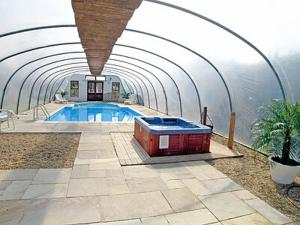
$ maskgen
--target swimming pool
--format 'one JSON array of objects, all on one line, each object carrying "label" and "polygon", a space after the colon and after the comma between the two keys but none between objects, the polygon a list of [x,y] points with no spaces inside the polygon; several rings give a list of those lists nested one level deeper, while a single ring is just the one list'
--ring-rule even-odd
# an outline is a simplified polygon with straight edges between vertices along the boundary
[{"label": "swimming pool", "polygon": [[63,108],[49,117],[47,121],[73,122],[118,122],[122,123],[127,122],[133,122],[136,116],[140,116],[142,115],[128,107],[122,107],[115,104],[101,103],[80,103],[69,106]]}]

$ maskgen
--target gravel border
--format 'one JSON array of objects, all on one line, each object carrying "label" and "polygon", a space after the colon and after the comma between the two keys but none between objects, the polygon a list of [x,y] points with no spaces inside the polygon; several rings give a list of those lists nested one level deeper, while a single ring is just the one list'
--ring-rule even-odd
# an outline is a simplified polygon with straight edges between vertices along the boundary
[{"label": "gravel border", "polygon": [[4,170],[11,169],[23,169],[54,168],[69,168],[73,167],[77,151],[81,133],[29,133],[0,133],[0,169]]}]

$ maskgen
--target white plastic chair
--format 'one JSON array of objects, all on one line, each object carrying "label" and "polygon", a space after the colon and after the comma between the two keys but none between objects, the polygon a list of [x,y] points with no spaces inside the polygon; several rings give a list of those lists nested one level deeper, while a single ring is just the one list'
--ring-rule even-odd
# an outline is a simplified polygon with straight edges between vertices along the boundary
[{"label": "white plastic chair", "polygon": [[9,120],[11,120],[13,127],[14,128],[15,128],[14,117],[18,118],[18,116],[11,110],[0,109],[0,132],[1,130],[1,125],[3,122],[7,122],[8,128],[10,128],[10,124]]},{"label": "white plastic chair", "polygon": [[137,102],[137,95],[135,94],[131,94],[129,97],[129,99],[124,101],[124,104],[128,104],[129,105],[138,103]]},{"label": "white plastic chair", "polygon": [[66,103],[69,101],[67,100],[60,95],[62,94],[55,94],[55,103]]}]

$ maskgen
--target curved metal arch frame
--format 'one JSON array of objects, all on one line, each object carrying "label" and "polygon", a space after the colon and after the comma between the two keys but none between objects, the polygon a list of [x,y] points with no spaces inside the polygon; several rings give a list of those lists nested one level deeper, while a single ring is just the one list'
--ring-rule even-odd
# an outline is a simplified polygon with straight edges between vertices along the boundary
[{"label": "curved metal arch frame", "polygon": [[[222,29],[223,29],[236,37],[245,43],[252,48],[262,56],[267,63],[271,68],[276,77],[279,82],[283,96],[284,100],[286,97],[284,89],[281,81],[279,75],[270,61],[267,56],[266,56],[253,44],[245,38],[240,35],[229,28],[221,24],[216,21],[202,15],[198,13],[192,11],[185,8],[168,3],[157,0],[145,0],[145,1],[153,3],[158,4],[178,10],[179,10],[188,14],[195,16],[215,25]],[[76,27],[76,25],[74,24],[68,24],[66,25],[56,25],[37,27],[29,28],[15,31],[2,34],[0,34],[0,37],[3,37],[20,33],[37,30],[44,29],[60,28],[67,27]]]},{"label": "curved metal arch frame", "polygon": [[[150,97],[149,90],[146,84],[145,83],[140,77],[132,75],[128,73],[124,73],[120,71],[121,70],[115,69],[121,72],[116,72],[119,73],[124,76],[127,77],[134,79],[138,84],[140,88],[142,87],[141,86],[139,82],[137,81],[139,80],[141,81],[146,90],[148,103],[148,108],[151,108],[152,110],[150,102]],[[105,67],[108,69],[109,69],[109,67]],[[144,101],[144,106],[145,104],[145,99]],[[143,89],[141,89],[142,90],[143,92]],[[108,70],[107,72],[109,72]],[[156,110],[157,112],[157,109]]]},{"label": "curved metal arch frame", "polygon": [[[138,96],[139,92],[138,89],[132,80],[131,80],[127,78],[126,78],[128,82],[131,82],[133,86],[133,90],[134,88],[136,93]],[[125,79],[124,76],[123,79]],[[104,74],[105,76],[105,73]],[[121,76],[122,76],[122,75],[121,74]]]},{"label": "curved metal arch frame", "polygon": [[[180,69],[188,78],[191,82],[196,92],[196,93],[198,100],[199,111],[199,115],[201,115],[202,111],[200,96],[197,85],[196,85],[194,81],[186,70],[176,63],[169,59],[153,52],[146,50],[142,48],[139,48],[137,47],[124,44],[116,44],[118,43],[114,44],[118,46],[126,47],[142,51],[156,56],[167,61],[172,64],[176,67]],[[200,120],[200,117],[199,118]]]},{"label": "curved metal arch frame", "polygon": [[[38,94],[37,103],[37,105],[39,105],[41,90],[42,92],[42,88],[45,82],[53,75],[57,73],[58,72],[54,72],[50,74],[46,77],[44,79],[41,83]],[[42,74],[36,79],[35,83],[39,78],[42,78],[40,77],[44,74]],[[80,64],[79,62],[78,64]],[[34,88],[34,85],[33,86]]]},{"label": "curved metal arch frame", "polygon": [[[136,82],[139,87],[139,88],[141,91],[142,94],[142,90],[140,85],[139,82],[132,77],[130,77],[126,74],[121,72],[115,72],[107,71],[102,74],[104,74],[108,76],[112,76],[112,74],[107,74],[110,73],[115,73],[114,77],[115,76],[116,76],[120,78],[120,77],[124,79],[128,79],[126,80],[129,81],[133,84],[131,85],[134,85],[137,95],[138,95],[139,92],[137,86],[133,83]],[[139,97],[138,100],[139,102]]]},{"label": "curved metal arch frame", "polygon": [[[147,76],[133,69],[129,68],[125,66],[114,64],[106,63],[106,65],[111,65],[116,66],[122,68],[124,69],[117,69],[120,70],[121,70],[121,71],[129,73],[135,76],[136,75],[130,72],[126,71],[127,70],[134,72],[134,73],[138,74],[146,79],[150,84],[153,89],[155,100],[156,107],[156,111],[159,111],[158,107],[157,94],[155,89],[152,83]],[[168,115],[168,109],[166,91],[165,93],[164,86],[162,89],[164,94],[165,100],[166,100],[165,105],[167,113]],[[156,77],[154,74],[153,76],[156,78]],[[149,100],[150,102],[150,97]],[[124,68],[125,69],[126,69],[125,71]]]},{"label": "curved metal arch frame", "polygon": [[[135,78],[131,77],[131,80],[132,79],[136,82],[139,87],[141,91],[141,95],[143,100],[143,104],[145,105],[145,98],[142,87],[141,86],[139,82]],[[151,98],[150,97],[149,92],[147,86],[145,85],[146,84],[142,82],[143,84],[146,88],[146,91],[147,97]],[[148,105],[150,109],[150,99],[148,99]],[[109,67],[105,67],[109,69],[111,68]],[[123,73],[123,76],[125,76],[125,73]],[[131,76],[127,75],[128,76],[130,77]],[[141,80],[140,77],[139,80]],[[110,71],[105,71],[108,72]]]},{"label": "curved metal arch frame", "polygon": [[[152,84],[149,79],[146,78],[147,81],[149,82],[154,94],[155,104],[156,109],[152,108],[150,102],[150,96],[148,87],[144,81],[138,76],[137,76],[134,74],[130,72],[123,70],[120,69],[115,67],[104,67],[104,69],[108,69],[110,70],[106,72],[110,72],[114,73],[114,71],[117,71],[121,72],[122,74],[126,74],[126,75],[131,77],[132,76],[138,78],[143,84],[146,88],[148,95],[148,108],[150,108],[154,110],[158,111],[157,99],[157,95],[153,85]],[[109,65],[111,64],[106,64]],[[145,78],[144,75],[143,77]],[[111,71],[112,69],[113,71]]]},{"label": "curved metal arch frame", "polygon": [[[38,106],[39,102],[41,90],[43,86],[47,79],[49,79],[51,76],[56,74],[60,72],[67,71],[70,69],[74,68],[73,67],[69,67],[67,68],[66,68],[53,72],[45,77],[43,81],[42,79],[41,86],[40,84],[37,100],[37,104]],[[50,71],[46,71],[43,73],[39,75],[41,76],[37,77],[37,78],[34,82],[31,89],[31,95],[33,91],[35,85],[39,79],[40,78],[45,74],[49,72]],[[84,63],[89,64],[86,62],[75,62],[77,63],[72,63],[59,66],[51,69],[52,70],[56,69],[60,67],[69,65],[86,64]],[[83,66],[81,67],[85,67],[87,66]]]},{"label": "curved metal arch frame", "polygon": [[[116,74],[113,76],[118,76],[123,74],[123,80],[124,79],[130,80],[134,85],[134,82],[128,78],[124,77],[124,75],[127,75],[123,72],[127,72],[125,71],[121,72],[122,70],[111,67],[105,67],[110,70],[106,70],[104,71],[103,69],[103,74],[109,75],[107,76],[111,76],[114,74],[105,74],[107,73],[112,73]],[[139,82],[131,77],[131,79],[133,79],[138,85],[141,93],[140,97],[141,95],[143,99],[143,103],[144,103],[143,90],[140,85]],[[136,87],[135,85],[135,89],[138,96],[139,96],[139,92],[137,88]],[[138,97],[138,101],[139,103],[139,99]]]},{"label": "curved metal arch frame", "polygon": [[[83,66],[73,67],[74,66],[66,68],[53,72],[46,77],[45,78],[42,82],[39,89],[37,100],[37,104],[38,106],[39,102],[41,90],[45,81],[53,75],[54,75],[61,72],[62,73],[67,72],[65,73],[69,72],[73,72],[72,69],[75,68],[88,68],[88,66]],[[31,95],[33,90],[35,84],[36,84],[37,81],[41,76],[40,77],[36,79],[33,85],[31,91]],[[71,65],[84,63],[86,62],[80,62],[78,63],[73,63],[67,64],[67,65]],[[31,104],[31,96],[30,98],[30,103],[29,108]],[[53,68],[52,69],[52,70],[55,69],[59,68],[57,67]],[[50,71],[46,71],[44,72],[48,72]],[[62,65],[65,66],[66,66],[66,65]],[[41,75],[43,75],[42,73]]]},{"label": "curved metal arch frame", "polygon": [[131,87],[133,91],[132,93],[134,93],[134,88],[136,92],[138,95],[138,91],[133,81],[127,78],[123,77],[121,77],[125,80],[123,81],[126,81],[126,83],[128,86],[127,82],[129,82],[130,83],[131,81],[132,85],[132,87],[129,83],[130,88]]},{"label": "curved metal arch frame", "polygon": [[[137,49],[145,51],[149,53],[151,53],[157,56],[158,57],[162,58],[168,61],[179,68],[188,76],[194,87],[196,91],[198,99],[199,106],[199,110],[201,114],[202,109],[201,108],[201,102],[199,92],[197,88],[197,87],[192,79],[188,73],[181,67],[177,64],[170,60],[155,53],[148,51],[144,49],[140,49],[136,47],[127,45],[127,47],[131,47]],[[8,58],[13,57],[20,54],[26,53],[26,52],[35,50],[43,48],[57,46],[67,44],[79,44],[79,42],[72,42],[68,43],[63,43],[50,45],[44,46],[39,47],[23,51],[9,56],[4,59],[5,61]],[[122,46],[121,44],[117,44],[115,45]],[[179,91],[178,94],[180,93]],[[31,100],[31,97],[30,98]]]},{"label": "curved metal arch frame", "polygon": [[13,54],[5,57],[0,60],[0,62],[2,62],[10,58],[12,58],[19,55],[29,52],[42,49],[46,48],[59,46],[66,45],[72,45],[81,44],[81,42],[67,42],[63,43],[59,43],[48,45],[41,46],[29,49],[19,52]]},{"label": "curved metal arch frame", "polygon": [[132,87],[129,87],[128,84],[125,79],[124,80],[123,78],[124,82],[128,88],[130,92],[132,92],[132,88],[131,90]]},{"label": "curved metal arch frame", "polygon": [[[119,75],[114,75],[117,76],[120,80],[120,78],[125,79],[127,79],[128,82],[131,82],[134,87],[135,91],[136,89],[136,91],[138,95],[138,91],[137,88],[132,80],[131,81],[130,78],[126,77],[126,75],[121,73],[117,74]],[[108,71],[105,73],[104,72],[105,76],[113,76],[109,74],[106,74],[107,73],[111,73]],[[131,80],[132,78],[133,79],[132,77]]]},{"label": "curved metal arch frame", "polygon": [[[125,31],[137,32],[138,33],[152,36],[153,37],[159,38],[177,45],[182,47],[189,51],[193,52],[195,54],[203,59],[211,65],[219,75],[221,78],[224,84],[228,94],[229,98],[230,105],[230,109],[232,112],[232,105],[231,96],[229,91],[228,86],[225,81],[223,77],[219,71],[208,59],[196,52],[176,42],[160,36],[158,35],[152,34],[147,32],[135,30],[133,29],[125,29]],[[30,28],[21,30],[4,34],[0,35],[0,37],[2,37],[19,33],[25,32],[38,30],[43,29],[61,28],[70,27],[76,27],[76,25],[51,25],[53,26],[49,26]]]},{"label": "curved metal arch frame", "polygon": [[[165,106],[166,112],[162,112],[168,114],[168,102],[166,92],[164,87],[160,80],[159,80],[155,74],[151,72],[146,70],[146,72],[147,72],[151,75],[157,80],[160,85],[161,86],[165,101]],[[158,109],[158,105],[157,96],[155,89],[152,83],[146,75],[144,75],[141,73],[137,71],[130,68],[126,67],[123,66],[123,68],[127,69],[136,73],[142,76],[146,79],[147,79],[150,84],[151,85],[153,89],[155,94],[156,108]],[[145,70],[144,67],[143,70]],[[118,66],[120,66],[119,64]],[[127,70],[126,72],[128,72]],[[158,111],[160,110],[156,110]]]},{"label": "curved metal arch frame", "polygon": [[284,88],[281,81],[280,77],[275,68],[271,62],[265,54],[257,47],[245,38],[229,28],[221,24],[214,20],[204,16],[200,14],[182,7],[178,6],[158,0],[143,0],[145,1],[175,9],[194,16],[204,20],[228,32],[250,47],[258,53],[265,61],[269,66],[274,74],[279,84],[283,97],[284,100],[286,100],[286,96]]},{"label": "curved metal arch frame", "polygon": [[[156,111],[158,111],[158,107],[157,96],[156,91],[152,83],[147,76],[146,76],[142,74],[141,76],[145,78],[150,84],[153,90],[155,97]],[[109,58],[109,60],[116,61],[118,60],[116,60]],[[150,101],[150,98],[149,99]]]},{"label": "curved metal arch frame", "polygon": [[[32,31],[43,29],[59,28],[66,27],[76,27],[76,25],[52,25],[54,26],[49,26],[37,27],[25,29],[17,31],[7,33],[3,34],[0,35],[0,37],[3,37],[20,33]],[[43,47],[39,47],[37,48],[33,48],[35,49],[28,50],[14,54],[10,56],[6,57],[0,61],[3,61],[7,59],[23,53],[28,52],[32,50],[42,49],[41,48]],[[51,93],[50,92],[49,100],[50,102],[51,94]],[[47,91],[46,90],[45,96],[47,95]],[[48,83],[50,84],[50,83],[52,80]],[[52,88],[51,91],[52,93]],[[57,46],[56,44],[55,46]],[[45,99],[44,100],[45,102]]]},{"label": "curved metal arch frame", "polygon": [[[56,76],[52,78],[51,78],[47,85],[46,90],[45,88],[45,93],[44,97],[43,104],[45,104],[49,88],[51,83],[54,79],[54,78],[58,77]],[[75,73],[76,71],[75,72],[73,71],[70,72],[70,71],[64,73]],[[86,69],[83,71],[88,71],[88,69]],[[45,79],[47,79],[46,77]]]},{"label": "curved metal arch frame", "polygon": [[[19,105],[20,97],[18,99],[17,110],[19,109]],[[69,64],[62,65],[60,66],[72,65],[75,63],[71,63]],[[47,71],[43,71],[46,72],[52,71],[50,70],[57,68],[55,67],[56,68],[51,68]],[[90,68],[87,66],[81,66],[81,68]],[[68,67],[70,68],[63,69],[66,70],[71,69],[75,67]],[[33,86],[32,88],[30,93],[32,96]],[[34,81],[34,85],[36,82],[38,78],[39,80],[39,77]],[[31,104],[31,96],[30,99],[29,103]],[[21,90],[22,92],[23,87],[23,85]],[[81,61],[80,64],[82,63]],[[29,106],[28,108],[30,109]],[[76,62],[75,64],[77,64]],[[43,75],[42,73],[41,75]],[[24,83],[25,85],[25,82]]]},{"label": "curved metal arch frame", "polygon": [[164,37],[154,34],[151,33],[138,30],[126,28],[124,31],[134,32],[137,33],[150,36],[153,37],[166,41],[182,48],[196,55],[202,59],[209,64],[218,75],[220,78],[225,87],[228,97],[229,105],[231,113],[233,110],[232,98],[229,89],[227,82],[226,82],[224,77],[218,68],[207,58],[195,51],[179,43]]},{"label": "curved metal arch frame", "polygon": [[49,55],[42,57],[36,59],[28,62],[24,64],[12,73],[13,74],[9,76],[9,78],[6,83],[4,87],[2,92],[2,96],[0,104],[0,108],[2,108],[3,104],[4,96],[6,92],[6,90],[10,82],[17,73],[18,72],[23,68],[32,63],[45,59],[50,58],[67,54],[81,54],[85,52],[83,51],[75,51],[73,52],[65,52]]},{"label": "curved metal arch frame", "polygon": [[[50,91],[48,101],[49,103],[51,100],[51,98],[53,91],[54,86],[59,79],[56,79],[53,83],[51,89],[50,87]],[[81,70],[80,69],[76,69],[73,71],[72,72],[76,73],[77,72],[81,72]],[[49,83],[49,86],[51,86],[51,82],[55,79],[53,77],[52,79]],[[89,71],[89,69],[82,69],[82,71],[86,71],[85,70]],[[88,65],[87,68],[89,68]]]},{"label": "curved metal arch frame", "polygon": [[55,93],[56,94],[62,85],[65,80],[68,76],[65,77],[65,79],[64,77],[62,81],[56,90]]},{"label": "curved metal arch frame", "polygon": [[[200,115],[202,111],[201,106],[201,102],[199,92],[197,87],[193,80],[187,72],[180,66],[171,60],[168,59],[160,55],[150,51],[140,48],[137,47],[124,44],[118,44],[116,43],[115,45],[123,47],[131,48],[137,50],[148,53],[149,54],[154,55],[167,61],[172,64],[176,67],[180,69],[188,78],[188,80],[190,80],[192,84],[195,89],[197,95],[198,101],[199,109]],[[180,93],[179,88],[177,84],[173,78],[165,71],[160,68],[160,70],[166,74],[174,83],[177,89],[177,92],[181,97]],[[182,117],[182,105],[180,108],[181,115]],[[152,66],[156,67],[156,66],[152,64]],[[180,100],[180,106],[181,104],[181,98]],[[143,68],[142,68],[142,69],[146,70]]]},{"label": "curved metal arch frame", "polygon": [[[152,82],[147,78],[146,77],[146,75],[144,75],[141,73],[131,68],[125,66],[114,64],[116,66],[123,68],[123,71],[129,73],[133,74],[132,73],[127,71],[128,70],[140,75],[141,76],[143,77],[149,81],[152,87],[153,87]],[[166,92],[163,86],[162,85],[162,90],[164,95],[165,101],[166,112],[162,112],[168,114],[168,102],[166,94]],[[150,72],[150,75],[153,75],[156,79],[156,76]],[[161,85],[163,84],[158,80]],[[158,108],[158,102],[157,104],[157,110]],[[119,70],[121,70],[120,68]],[[157,97],[156,98],[157,100]]]},{"label": "curved metal arch frame", "polygon": [[[31,102],[33,90],[35,85],[41,76],[50,71],[61,67],[70,65],[83,64],[87,64],[87,62],[76,62],[74,63],[70,63],[61,65],[54,67],[51,68],[46,71],[45,71],[41,74],[40,74],[38,78],[36,78],[31,88],[31,91],[30,92],[28,105],[29,107],[28,106],[29,110],[31,106]],[[62,70],[57,71],[54,72],[54,73],[63,71],[64,70],[66,70],[71,68],[73,67],[68,67],[70,68],[66,68]]]},{"label": "curved metal arch frame", "polygon": [[[166,112],[163,113],[166,113],[167,115],[169,114],[168,105],[168,99],[166,93],[166,91],[163,85],[156,75],[148,70],[144,68],[138,66],[134,64],[136,67],[145,71],[150,74],[157,80],[161,87],[164,95],[165,101]],[[144,61],[139,59],[133,58],[129,56],[111,53],[111,57],[112,55],[119,56],[123,56],[121,57],[135,59],[136,61],[143,62],[156,68],[160,70],[160,71],[164,71],[162,69]],[[130,63],[125,61],[116,60],[111,58],[109,58],[109,60],[113,60],[129,64],[130,66]],[[151,85],[155,91],[155,89],[152,83],[147,77],[148,76],[142,75],[143,76],[151,83]],[[179,100],[179,107],[181,107],[181,103],[180,92],[178,96]],[[158,108],[157,98],[156,101],[156,108]],[[177,91],[179,91],[178,89]],[[176,88],[176,85],[175,86]]]},{"label": "curved metal arch frame", "polygon": [[15,31],[5,33],[1,34],[0,33],[0,38],[2,38],[8,36],[17,34],[22,33],[33,31],[45,29],[62,28],[71,28],[78,27],[74,24],[75,25],[71,24],[66,24],[64,25],[55,25],[43,26],[28,28]]},{"label": "curved metal arch frame", "polygon": [[[28,79],[29,79],[30,76],[40,69],[46,66],[51,65],[56,63],[70,60],[81,59],[87,59],[83,57],[77,57],[75,58],[71,58],[54,61],[51,62],[38,67],[30,72],[25,78],[22,83],[20,88],[19,91],[17,102],[17,108],[16,112],[18,113],[19,103],[20,98],[23,87]],[[1,106],[2,108],[4,101],[4,95],[2,97]]]},{"label": "curved metal arch frame", "polygon": [[[149,93],[149,90],[145,82],[138,76],[130,72],[123,70],[120,69],[115,67],[104,67],[104,69],[110,69],[106,71],[103,70],[104,72],[117,73],[116,71],[120,71],[123,74],[129,75],[137,78],[141,81],[148,90],[147,92]],[[155,108],[157,109],[152,108],[150,102],[150,93],[148,96],[148,108],[158,111],[160,110],[158,108],[157,95],[154,87],[150,81],[150,80],[145,77],[142,78],[145,78],[147,80],[151,87],[153,91],[154,95],[155,103]]]},{"label": "curved metal arch frame", "polygon": [[[125,55],[112,53],[111,55],[120,56],[131,59],[144,63],[153,67],[159,70],[170,78],[174,84],[177,90],[179,103],[180,114],[182,117],[182,109],[181,94],[178,86],[177,85],[177,84],[170,74],[161,68],[155,65],[145,61],[129,56]],[[160,84],[163,90],[164,96],[165,94],[166,107],[167,115],[168,113],[168,107],[167,105],[168,103],[165,89],[163,85],[156,75],[150,71],[138,66],[139,69],[145,70],[156,78],[156,79]],[[135,66],[137,66],[136,64]]]},{"label": "curved metal arch frame", "polygon": [[[154,108],[151,108],[150,99],[149,89],[148,88],[146,84],[140,77],[134,75],[134,74],[127,72],[126,74],[124,71],[117,69],[119,68],[109,67],[104,67],[104,69],[110,69],[108,70],[110,71],[106,70],[106,72],[108,72],[112,73],[114,72],[110,70],[115,70],[122,74],[130,77],[135,80],[137,80],[133,78],[136,78],[142,82],[146,89],[148,101],[148,108],[149,108],[153,109]],[[155,99],[156,97],[156,92],[154,91]],[[151,84],[150,82],[150,86],[152,86]],[[158,111],[158,109],[155,110]],[[140,87],[140,84],[139,85]]]},{"label": "curved metal arch frame", "polygon": [[[8,56],[1,61],[3,61],[7,59],[7,58],[16,57],[14,56],[18,55],[28,52],[41,49],[49,47],[53,47],[62,45],[77,44],[82,44],[79,42],[69,42],[67,43],[61,43],[50,45],[42,46],[30,49]],[[177,89],[178,95],[180,94],[179,89],[175,81],[174,83],[178,90]],[[154,54],[159,57],[162,57],[157,54],[153,53]],[[173,80],[174,82],[173,78],[169,77]],[[201,111],[201,106],[200,108],[200,113]],[[147,50],[142,49],[145,51]],[[151,54],[150,52],[147,53]],[[182,117],[182,112],[181,115]],[[172,62],[171,60],[170,62]]]}]

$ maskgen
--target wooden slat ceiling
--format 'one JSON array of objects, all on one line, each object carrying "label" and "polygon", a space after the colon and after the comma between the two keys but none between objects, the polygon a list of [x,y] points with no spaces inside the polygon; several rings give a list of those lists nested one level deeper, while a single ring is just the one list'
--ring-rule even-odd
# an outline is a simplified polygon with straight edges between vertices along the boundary
[{"label": "wooden slat ceiling", "polygon": [[142,0],[72,0],[72,5],[75,15],[75,19],[82,45],[85,51],[90,69],[91,73],[96,76],[101,74],[103,68],[111,53],[113,47],[118,38],[120,37],[135,9],[140,5]]}]

